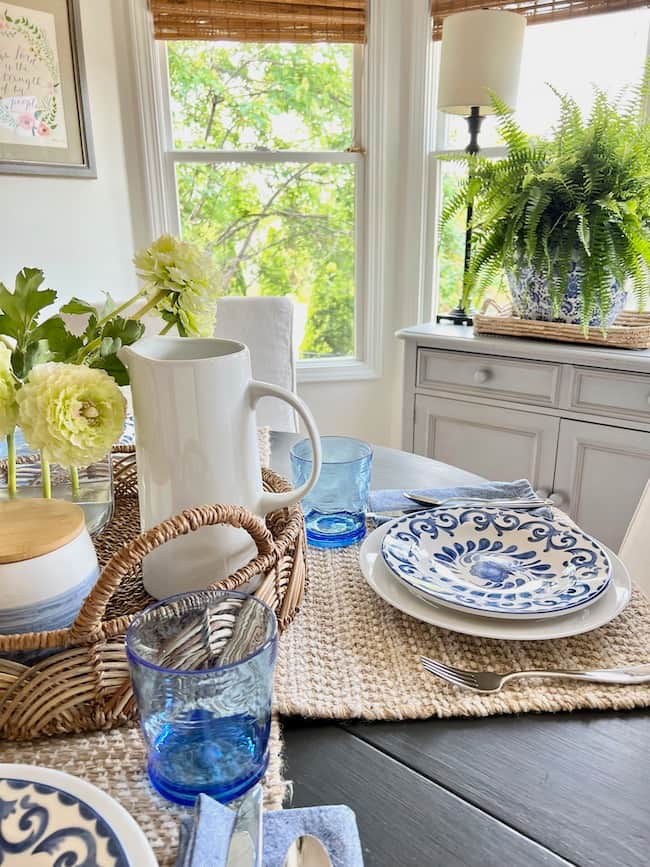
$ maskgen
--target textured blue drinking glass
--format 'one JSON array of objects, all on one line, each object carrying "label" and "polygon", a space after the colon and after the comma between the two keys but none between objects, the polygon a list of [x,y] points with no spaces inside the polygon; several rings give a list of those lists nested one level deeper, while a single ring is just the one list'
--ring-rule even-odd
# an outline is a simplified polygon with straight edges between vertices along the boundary
[{"label": "textured blue drinking glass", "polygon": [[126,639],[127,654],[144,737],[148,750],[148,774],[153,785],[165,798],[180,804],[193,805],[199,793],[205,793],[225,804],[241,796],[260,781],[267,767],[273,678],[277,646],[277,623],[273,611],[258,599],[233,591],[207,590],[173,596],[152,605],[135,618],[128,629]]},{"label": "textured blue drinking glass", "polygon": [[[353,438],[338,436],[326,436],[321,438],[322,452],[322,466],[317,484],[302,501],[308,542],[313,546],[329,548],[344,547],[359,541],[365,534],[365,512],[367,508],[372,456],[372,448],[366,443]],[[305,483],[311,474],[312,452],[310,440],[306,439],[298,442],[290,450],[293,483],[296,488]]]}]

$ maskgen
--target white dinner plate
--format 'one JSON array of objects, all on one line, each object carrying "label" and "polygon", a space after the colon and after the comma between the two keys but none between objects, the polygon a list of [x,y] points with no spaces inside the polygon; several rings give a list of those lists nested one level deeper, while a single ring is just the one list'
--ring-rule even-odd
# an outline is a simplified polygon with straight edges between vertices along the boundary
[{"label": "white dinner plate", "polygon": [[391,524],[387,523],[379,527],[368,535],[361,548],[360,555],[361,570],[370,587],[383,599],[398,610],[421,621],[456,632],[475,636],[506,640],[544,640],[573,636],[593,630],[609,622],[625,608],[631,596],[631,581],[626,567],[614,553],[605,548],[612,564],[612,576],[608,588],[592,605],[557,618],[517,621],[481,616],[425,601],[407,590],[384,563],[381,553],[382,540]]},{"label": "white dinner plate", "polygon": [[458,505],[406,515],[391,523],[382,541],[382,555],[387,566],[409,590],[429,601],[482,616],[524,620],[557,617],[594,603],[606,591],[611,575],[611,563],[601,545],[569,521],[545,509],[528,512],[481,505]]},{"label": "white dinner plate", "polygon": [[0,863],[5,867],[50,867],[67,864],[95,864],[99,867],[157,867],[157,861],[143,832],[127,811],[107,793],[80,778],[52,769],[29,765],[0,763],[0,802],[3,808],[0,812]]}]

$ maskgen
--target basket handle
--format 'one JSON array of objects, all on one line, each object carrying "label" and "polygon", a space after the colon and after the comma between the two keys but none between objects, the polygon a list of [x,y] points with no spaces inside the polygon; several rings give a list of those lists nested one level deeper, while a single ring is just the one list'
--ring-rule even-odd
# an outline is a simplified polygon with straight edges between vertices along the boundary
[{"label": "basket handle", "polygon": [[220,524],[227,524],[246,531],[256,544],[259,556],[269,555],[273,549],[273,537],[263,520],[241,506],[208,505],[185,510],[177,515],[162,522],[141,534],[118,550],[105,565],[97,582],[84,602],[69,631],[70,643],[81,644],[97,640],[102,636],[102,619],[109,601],[125,575],[140,563],[147,554],[179,536],[184,535],[204,527]]}]

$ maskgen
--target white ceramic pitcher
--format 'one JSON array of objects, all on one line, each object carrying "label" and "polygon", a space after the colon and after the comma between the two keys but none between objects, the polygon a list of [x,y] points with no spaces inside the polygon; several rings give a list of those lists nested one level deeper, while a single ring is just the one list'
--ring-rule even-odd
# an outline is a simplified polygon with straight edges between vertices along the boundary
[{"label": "white ceramic pitcher", "polygon": [[[128,369],[132,388],[135,421],[139,492],[142,529],[147,529],[186,508],[215,503],[240,505],[261,516],[297,502],[316,484],[321,463],[320,441],[316,425],[306,405],[292,393],[277,386],[252,380],[249,350],[239,342],[214,338],[157,337],[145,338],[119,351],[119,357]],[[246,532],[229,526],[206,527],[168,543],[144,558],[144,588],[155,598],[203,588],[233,572],[254,556],[255,548]],[[254,406],[263,395],[286,400],[300,414],[313,445],[314,471],[305,485],[287,493],[263,492]]]}]

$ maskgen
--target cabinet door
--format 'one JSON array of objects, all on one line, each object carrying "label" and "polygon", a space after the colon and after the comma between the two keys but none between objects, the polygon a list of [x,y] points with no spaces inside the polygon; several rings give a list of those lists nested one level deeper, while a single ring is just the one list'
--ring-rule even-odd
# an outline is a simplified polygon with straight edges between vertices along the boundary
[{"label": "cabinet door", "polygon": [[562,499],[559,503],[581,527],[614,550],[618,550],[626,529],[650,475],[650,433],[562,419],[560,429],[554,493]]},{"label": "cabinet door", "polygon": [[559,423],[559,419],[537,413],[512,410],[457,400],[417,395],[415,407],[415,429],[414,444],[416,452],[475,473],[491,480],[510,480],[528,478],[534,488],[552,490]]}]

